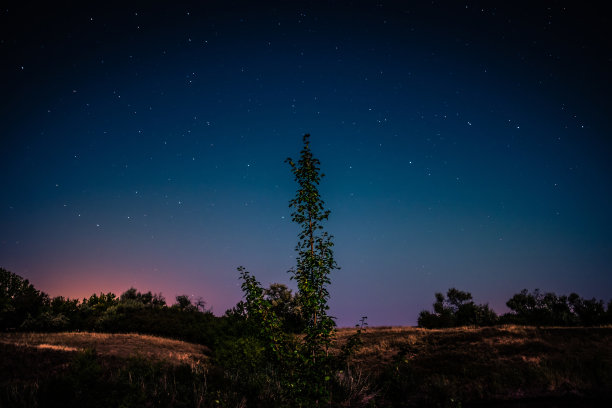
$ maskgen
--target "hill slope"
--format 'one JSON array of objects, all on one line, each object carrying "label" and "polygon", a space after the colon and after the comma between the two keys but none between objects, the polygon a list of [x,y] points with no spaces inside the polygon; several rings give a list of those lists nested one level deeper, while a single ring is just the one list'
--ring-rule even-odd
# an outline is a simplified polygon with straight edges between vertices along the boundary
[{"label": "hill slope", "polygon": [[[539,399],[538,405],[559,398],[579,398],[578,404],[565,406],[588,406],[588,400],[609,397],[612,389],[612,327],[590,328],[543,328],[507,326],[487,328],[465,328],[430,330],[403,327],[369,328],[362,335],[363,344],[350,360],[349,366],[337,375],[351,406],[454,406],[495,402]],[[215,367],[209,350],[204,346],[152,336],[133,334],[67,333],[48,334],[28,333],[0,333],[0,406],[22,407],[57,406],[191,406],[246,405],[246,400],[232,389],[236,381],[241,382],[222,367]],[[354,333],[355,329],[340,329],[337,335],[339,347]]]},{"label": "hill slope", "polygon": [[[412,328],[369,328],[362,337],[364,344],[352,360],[354,375],[366,375],[376,380],[373,389],[383,395],[383,400],[393,401],[393,405],[426,403],[445,406],[452,401],[470,402],[565,397],[572,396],[583,399],[600,398],[612,393],[612,327],[588,328],[541,328],[517,326],[503,326],[486,328],[459,328],[432,330]],[[339,340],[344,342],[355,330],[345,329],[339,331]]]},{"label": "hill slope", "polygon": [[207,392],[204,373],[207,368],[209,350],[204,346],[146,335],[130,334],[73,333],[1,333],[0,338],[0,407],[45,407],[172,406],[197,406],[202,403]]},{"label": "hill slope", "polygon": [[55,350],[59,352],[76,352],[94,348],[98,354],[104,357],[111,357],[126,358],[138,356],[156,361],[163,361],[173,364],[200,364],[206,361],[210,352],[206,346],[160,337],[130,333],[126,334],[92,333],[86,332],[67,332],[63,333],[8,333],[0,334],[0,344],[9,345],[24,349],[21,351],[36,353],[34,349],[43,350]]}]

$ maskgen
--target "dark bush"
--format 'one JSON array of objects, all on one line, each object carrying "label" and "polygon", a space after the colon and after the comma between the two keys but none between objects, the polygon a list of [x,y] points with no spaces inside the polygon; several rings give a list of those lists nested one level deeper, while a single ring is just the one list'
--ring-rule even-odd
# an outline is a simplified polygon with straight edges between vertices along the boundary
[{"label": "dark bush", "polygon": [[433,313],[425,310],[420,312],[418,319],[418,323],[419,327],[430,328],[440,328],[466,326],[490,326],[498,323],[498,318],[494,311],[486,304],[482,305],[475,304],[470,293],[451,288],[447,292],[446,297],[441,293],[435,293],[436,302],[433,305]]}]

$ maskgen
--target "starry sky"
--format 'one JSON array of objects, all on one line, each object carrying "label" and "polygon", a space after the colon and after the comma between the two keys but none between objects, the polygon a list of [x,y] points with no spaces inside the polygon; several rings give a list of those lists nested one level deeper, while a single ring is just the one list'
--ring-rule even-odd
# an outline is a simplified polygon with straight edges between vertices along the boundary
[{"label": "starry sky", "polygon": [[366,315],[370,325],[414,325],[419,311],[431,307],[435,293],[453,287],[471,292],[478,303],[488,302],[498,313],[506,312],[505,301],[524,288],[609,300],[612,296],[612,157],[611,124],[612,20],[595,6],[570,1],[528,2],[392,2],[384,1],[259,2],[245,1],[169,2],[81,2],[40,5],[11,2],[0,9],[0,266],[26,278],[46,293],[81,298],[99,291],[121,293],[132,285],[141,291],[162,292],[170,302],[179,294],[201,296],[218,316],[242,298],[236,267],[243,265],[265,285],[279,281],[295,287],[286,271],[294,266],[299,227],[292,223],[288,204],[297,189],[285,157],[299,158],[302,134],[311,133],[311,147],[325,174],[320,189],[331,215],[325,227],[335,238],[335,257],[341,269],[332,273],[330,312],[341,326],[350,326]]}]

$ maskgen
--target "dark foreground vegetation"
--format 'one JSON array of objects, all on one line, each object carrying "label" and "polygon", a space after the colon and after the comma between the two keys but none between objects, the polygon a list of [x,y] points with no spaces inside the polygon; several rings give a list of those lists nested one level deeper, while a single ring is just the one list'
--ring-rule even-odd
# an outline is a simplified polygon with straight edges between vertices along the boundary
[{"label": "dark foreground vegetation", "polygon": [[[499,326],[487,328],[457,328],[433,330],[409,328],[369,328],[361,333],[362,345],[334,376],[331,406],[374,407],[430,406],[435,407],[483,406],[511,406],[518,401],[535,401],[533,406],[605,406],[604,401],[612,396],[612,328],[538,328],[518,326]],[[246,347],[230,360],[216,360],[218,351],[191,344],[143,335],[83,333],[0,333],[0,406],[5,407],[242,407],[281,406],[273,384],[266,383],[264,373],[255,367],[265,363],[259,360],[253,347]],[[355,335],[356,329],[340,329],[337,333],[337,346],[331,353],[340,354],[342,347]],[[561,405],[568,401],[574,401],[574,405]]]},{"label": "dark foreground vegetation", "polygon": [[[321,179],[318,160],[312,156],[307,134],[299,161],[287,160],[299,189],[290,203],[292,219],[299,227],[296,267],[289,271],[299,290],[294,294],[282,283],[264,288],[250,272],[239,266],[244,300],[220,317],[213,316],[203,300],[178,295],[171,306],[161,294],[141,293],[132,287],[119,296],[101,293],[81,300],[47,296],[21,277],[0,267],[0,407],[19,407],[196,407],[457,406],[480,402],[573,395],[582,398],[606,398],[612,389],[612,328],[601,326],[611,323],[611,303],[606,310],[602,301],[583,299],[577,295],[562,296],[523,291],[507,301],[511,312],[499,317],[486,305],[474,304],[471,294],[454,289],[437,294],[433,312],[423,311],[419,316],[419,326],[446,330],[407,329],[367,330],[364,316],[356,330],[337,330],[328,310],[330,273],[337,268],[333,254],[333,237],[322,228],[330,213],[324,206],[317,187]],[[511,323],[537,326],[534,328],[511,326],[475,328]],[[547,325],[560,325],[572,328],[540,328]],[[177,345],[172,339],[187,342]]]}]

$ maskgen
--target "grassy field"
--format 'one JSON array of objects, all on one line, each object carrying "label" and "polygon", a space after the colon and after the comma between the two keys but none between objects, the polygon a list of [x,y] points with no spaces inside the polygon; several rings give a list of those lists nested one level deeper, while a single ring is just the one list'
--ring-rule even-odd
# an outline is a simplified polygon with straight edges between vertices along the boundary
[{"label": "grassy field", "polygon": [[[612,389],[612,327],[588,328],[540,328],[516,326],[487,328],[465,328],[430,330],[405,327],[368,328],[362,335],[363,345],[351,359],[348,367],[339,374],[339,381],[350,396],[350,406],[464,406],[472,404],[543,398],[573,397],[585,401],[609,397]],[[40,406],[40,393],[47,393],[49,398],[61,398],[58,389],[70,393],[77,386],[83,389],[82,393],[97,393],[102,402],[109,389],[119,393],[111,401],[120,401],[126,406],[138,406],[154,397],[162,402],[151,406],[216,406],[205,399],[210,397],[206,388],[211,386],[210,370],[220,370],[212,366],[211,353],[206,347],[185,342],[138,334],[64,333],[2,333],[0,337],[0,385],[5,406]],[[339,348],[356,329],[340,329],[337,334]],[[73,402],[80,398],[78,394],[70,394]],[[172,404],[180,397],[186,399],[179,404]],[[106,387],[96,385],[101,381]]]}]

